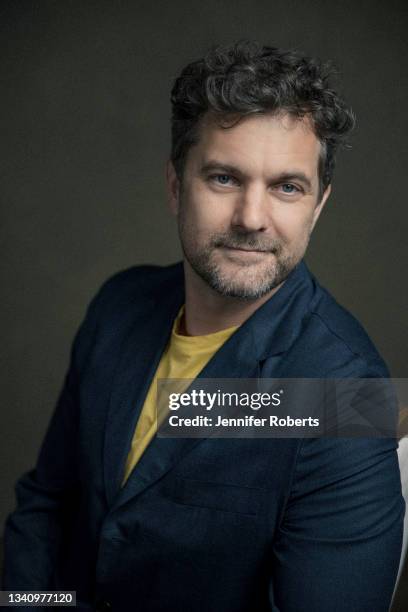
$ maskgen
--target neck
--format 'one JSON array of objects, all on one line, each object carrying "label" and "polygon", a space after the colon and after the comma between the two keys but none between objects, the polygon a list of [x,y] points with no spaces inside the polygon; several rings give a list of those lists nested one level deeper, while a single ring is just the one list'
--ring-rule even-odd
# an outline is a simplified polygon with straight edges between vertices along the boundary
[{"label": "neck", "polygon": [[281,287],[283,283],[262,297],[252,300],[223,296],[214,290],[192,270],[189,264],[185,260],[184,264],[185,286],[185,314],[180,326],[180,332],[185,335],[196,336],[210,334],[234,326],[240,326]]}]

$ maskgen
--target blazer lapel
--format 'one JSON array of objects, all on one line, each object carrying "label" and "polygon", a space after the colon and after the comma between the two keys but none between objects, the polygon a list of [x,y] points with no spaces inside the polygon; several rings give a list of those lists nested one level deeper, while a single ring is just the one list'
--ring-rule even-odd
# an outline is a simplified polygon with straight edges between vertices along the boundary
[{"label": "blazer lapel", "polygon": [[[182,439],[178,438],[162,438],[155,436],[147,448],[133,471],[130,475],[124,487],[119,491],[111,509],[112,511],[126,503],[162,477],[187,453],[191,451],[196,445],[202,442],[203,438]],[[257,378],[259,374],[259,365],[256,357],[253,336],[250,330],[238,330],[217,352],[201,372],[197,378]]]},{"label": "blazer lapel", "polygon": [[138,315],[137,320],[124,344],[113,382],[105,429],[104,450],[104,477],[108,504],[111,505],[120,488],[125,462],[139,415],[152,378],[168,341],[171,331],[174,319],[184,300],[183,291],[176,291],[171,298],[164,298],[158,303],[154,298],[145,304],[142,313]]}]

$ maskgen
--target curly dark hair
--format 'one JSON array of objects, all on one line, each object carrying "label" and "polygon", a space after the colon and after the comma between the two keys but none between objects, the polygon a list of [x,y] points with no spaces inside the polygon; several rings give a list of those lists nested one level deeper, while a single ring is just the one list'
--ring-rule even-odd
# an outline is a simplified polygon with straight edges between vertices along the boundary
[{"label": "curly dark hair", "polygon": [[346,143],[346,137],[355,125],[354,115],[341,97],[330,87],[329,82],[334,72],[329,65],[291,50],[283,50],[275,47],[261,46],[255,42],[243,40],[232,45],[214,47],[202,58],[187,65],[175,81],[171,94],[172,112],[172,131],[171,158],[178,177],[182,179],[185,161],[189,148],[197,142],[199,121],[209,111],[219,120],[220,126],[229,128],[243,117],[251,114],[286,113],[299,119],[307,115],[312,121],[315,133],[322,145],[319,162],[319,192],[320,198],[332,179],[335,163],[335,155],[339,145]]}]

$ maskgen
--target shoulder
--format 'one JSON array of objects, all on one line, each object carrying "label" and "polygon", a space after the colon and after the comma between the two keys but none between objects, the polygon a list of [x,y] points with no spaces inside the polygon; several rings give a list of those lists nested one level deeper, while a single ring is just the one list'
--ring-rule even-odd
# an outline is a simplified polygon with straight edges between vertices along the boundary
[{"label": "shoulder", "polygon": [[347,376],[380,377],[389,376],[388,368],[363,326],[349,311],[338,303],[335,298],[312,277],[315,287],[314,296],[309,306],[302,334],[304,339],[313,338],[313,348],[320,361],[324,360],[330,369],[332,367],[333,372],[328,371],[327,375],[333,374],[340,367],[339,374]]},{"label": "shoulder", "polygon": [[99,312],[113,308],[129,306],[134,307],[142,307],[157,299],[162,294],[169,291],[183,291],[183,271],[181,262],[167,266],[147,265],[133,266],[117,272],[106,279],[91,302],[91,308]]},{"label": "shoulder", "polygon": [[112,345],[119,345],[131,330],[136,321],[142,318],[153,309],[164,295],[182,293],[184,289],[182,263],[177,263],[166,267],[150,265],[133,266],[115,273],[105,280],[90,302],[86,310],[85,316],[75,336],[72,349],[79,364],[83,364],[85,358],[96,345],[101,345],[104,351],[108,352],[113,350]]},{"label": "shoulder", "polygon": [[104,327],[108,328],[117,326],[124,327],[129,326],[137,316],[155,305],[161,296],[171,293],[175,294],[184,292],[183,271],[181,262],[168,266],[144,265],[130,267],[117,272],[106,279],[89,303],[82,327],[89,328]]},{"label": "shoulder", "polygon": [[135,266],[119,271],[108,278],[102,285],[96,296],[99,301],[109,300],[115,297],[127,298],[138,297],[152,297],[170,285],[177,287],[183,284],[183,278],[182,265],[180,262],[175,264],[167,266],[147,265]]},{"label": "shoulder", "polygon": [[[296,376],[319,378],[353,378],[388,377],[389,373],[386,365],[361,323],[347,310],[337,302],[331,294],[321,286],[305,266],[303,270],[304,281],[308,289],[304,293],[301,308],[297,310],[298,326],[291,348],[282,365],[284,371]],[[296,322],[293,318],[286,322],[294,329]]]}]

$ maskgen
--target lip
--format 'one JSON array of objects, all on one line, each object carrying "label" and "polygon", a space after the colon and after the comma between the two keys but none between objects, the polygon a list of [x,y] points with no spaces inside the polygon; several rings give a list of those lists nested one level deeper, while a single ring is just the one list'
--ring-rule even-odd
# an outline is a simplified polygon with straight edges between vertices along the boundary
[{"label": "lip", "polygon": [[258,253],[256,254],[262,253],[266,253],[269,251],[252,249],[247,249],[231,247],[223,247],[228,250],[233,251],[240,253]]}]

